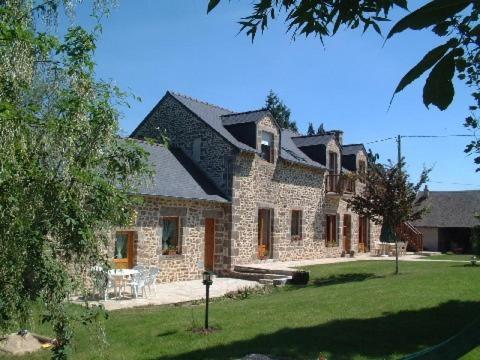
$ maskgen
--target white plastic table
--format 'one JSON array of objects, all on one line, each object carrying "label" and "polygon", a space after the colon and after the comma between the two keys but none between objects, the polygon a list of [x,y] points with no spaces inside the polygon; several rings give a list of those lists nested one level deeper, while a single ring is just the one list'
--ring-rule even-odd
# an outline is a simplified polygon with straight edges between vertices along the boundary
[{"label": "white plastic table", "polygon": [[[108,271],[109,275],[110,275],[114,276],[115,280],[115,285],[117,282],[120,284],[119,289],[120,296],[122,297],[125,290],[125,286],[128,279],[131,275],[139,273],[138,272],[138,270],[132,269],[112,269]],[[122,291],[123,288],[123,293]]]}]

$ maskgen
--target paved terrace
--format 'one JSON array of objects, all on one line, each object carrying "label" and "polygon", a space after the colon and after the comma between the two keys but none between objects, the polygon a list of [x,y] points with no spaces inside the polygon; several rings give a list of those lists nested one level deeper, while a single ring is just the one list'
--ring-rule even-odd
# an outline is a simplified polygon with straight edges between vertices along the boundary
[{"label": "paved terrace", "polygon": [[[112,293],[110,299],[106,301],[102,300],[98,301],[90,301],[90,304],[102,304],[108,310],[116,310],[135,307],[142,307],[147,306],[173,304],[201,300],[205,298],[205,287],[202,283],[201,279],[197,280],[157,284],[156,296],[153,292],[150,295],[147,290],[147,298],[143,298],[131,299],[130,294],[129,287],[127,287],[127,293],[124,298],[119,299],[115,299]],[[263,286],[257,282],[239,279],[227,278],[219,278],[215,277],[210,288],[210,297],[221,297],[230,292],[234,292],[246,288],[253,288]],[[78,298],[73,300],[74,303],[83,304]]]},{"label": "paved terrace", "polygon": [[[91,301],[90,304],[103,304],[107,310],[116,310],[128,308],[181,303],[201,300],[205,298],[205,287],[202,283],[202,280],[194,280],[192,281],[186,281],[169,283],[157,284],[157,290],[156,295],[152,293],[146,298],[142,298],[132,299],[128,293],[125,298],[116,299],[112,297],[106,301]],[[367,260],[376,261],[394,261],[395,257],[391,257],[372,256],[368,254],[357,254],[354,258],[346,257],[317,259],[313,260],[285,261],[286,262],[268,261],[258,264],[246,264],[241,266],[273,270],[292,270],[296,268],[313,265],[338,263]],[[212,298],[221,297],[230,292],[235,292],[247,288],[254,288],[264,286],[257,282],[239,279],[229,278],[220,278],[216,277],[213,281],[213,285],[210,288],[210,295]],[[427,260],[424,256],[412,254],[408,254],[399,258],[402,261],[443,261],[441,260]],[[72,301],[81,305],[83,302],[77,298]]]}]

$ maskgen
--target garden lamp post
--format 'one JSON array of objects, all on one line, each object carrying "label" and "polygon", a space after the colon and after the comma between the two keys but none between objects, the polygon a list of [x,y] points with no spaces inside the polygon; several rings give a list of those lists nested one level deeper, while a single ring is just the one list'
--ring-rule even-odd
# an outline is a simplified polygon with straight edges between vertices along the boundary
[{"label": "garden lamp post", "polygon": [[203,274],[203,283],[206,287],[206,299],[205,318],[205,328],[207,331],[208,327],[208,322],[209,304],[209,290],[210,284],[211,286],[213,282],[212,279],[212,273],[208,271],[204,271]]}]

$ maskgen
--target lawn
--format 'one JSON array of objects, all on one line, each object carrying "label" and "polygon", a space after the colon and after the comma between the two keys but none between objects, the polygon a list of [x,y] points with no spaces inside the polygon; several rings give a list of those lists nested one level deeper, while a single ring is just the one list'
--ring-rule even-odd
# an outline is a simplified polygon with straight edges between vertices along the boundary
[{"label": "lawn", "polygon": [[[76,344],[73,359],[163,359],[167,360],[236,359],[251,353],[269,354],[280,359],[317,359],[320,352],[330,359],[393,359],[437,344],[457,333],[480,314],[480,267],[466,266],[460,263],[442,262],[400,262],[401,275],[392,275],[394,263],[389,261],[364,261],[310,267],[312,283],[303,287],[290,286],[265,294],[250,295],[246,300],[225,299],[211,304],[211,325],[222,329],[215,333],[207,335],[192,333],[189,329],[193,326],[201,326],[203,319],[203,306],[181,306],[155,307],[111,312],[106,324],[108,347],[104,347],[92,334],[92,329],[80,331]],[[27,359],[48,359],[47,351]],[[465,360],[475,359],[479,349],[464,357]]]},{"label": "lawn", "polygon": [[463,261],[470,261],[472,255],[466,254],[441,254],[437,255],[434,255],[425,257],[425,259],[430,260],[444,260]]}]

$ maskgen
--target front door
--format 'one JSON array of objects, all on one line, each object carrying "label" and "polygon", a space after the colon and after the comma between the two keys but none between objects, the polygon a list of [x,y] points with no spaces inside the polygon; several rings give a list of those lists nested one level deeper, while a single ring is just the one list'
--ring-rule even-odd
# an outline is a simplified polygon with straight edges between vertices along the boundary
[{"label": "front door", "polygon": [[260,259],[271,258],[272,250],[272,239],[271,235],[272,229],[272,209],[259,209],[258,212],[258,258]]},{"label": "front door", "polygon": [[118,231],[115,235],[115,240],[114,257],[113,261],[116,269],[123,269],[132,268],[133,264],[133,231]]},{"label": "front door", "polygon": [[347,214],[344,214],[343,223],[343,237],[344,251],[348,254],[351,250],[351,216]]},{"label": "front door", "polygon": [[214,270],[214,254],[215,240],[214,242],[215,234],[215,220],[212,218],[205,218],[205,253],[204,264],[205,270],[212,271]]},{"label": "front door", "polygon": [[359,252],[365,252],[369,251],[368,230],[368,219],[365,217],[359,217]]}]

